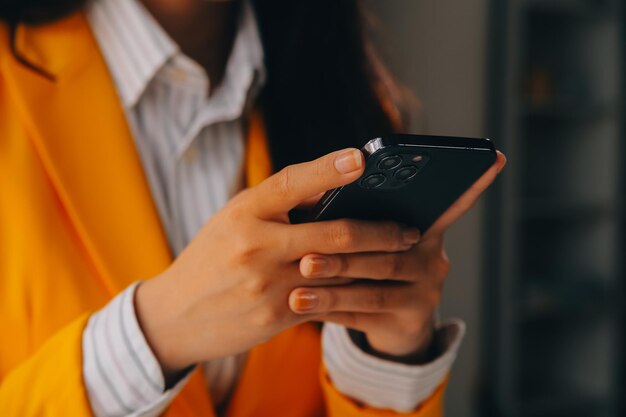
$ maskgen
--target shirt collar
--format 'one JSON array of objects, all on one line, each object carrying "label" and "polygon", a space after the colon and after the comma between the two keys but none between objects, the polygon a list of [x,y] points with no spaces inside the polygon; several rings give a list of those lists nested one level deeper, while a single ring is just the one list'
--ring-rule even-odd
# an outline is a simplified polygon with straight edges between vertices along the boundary
[{"label": "shirt collar", "polygon": [[[178,45],[174,42],[144,6],[138,0],[93,0],[87,6],[87,16],[118,90],[123,106],[128,109],[137,105],[146,88],[162,69],[172,62],[174,57],[182,58],[187,61],[183,67],[193,72],[206,74],[200,66],[180,52]],[[263,50],[253,10],[248,1],[244,1],[239,27],[227,65],[225,79],[231,77],[237,78],[243,72],[256,72],[258,84],[264,83],[265,71],[263,63]],[[177,59],[175,65],[180,65],[181,59]]]}]

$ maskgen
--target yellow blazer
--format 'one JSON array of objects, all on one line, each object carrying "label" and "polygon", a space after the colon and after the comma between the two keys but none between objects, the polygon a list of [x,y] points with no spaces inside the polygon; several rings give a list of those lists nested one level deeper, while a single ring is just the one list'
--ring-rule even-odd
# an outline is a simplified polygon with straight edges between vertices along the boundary
[{"label": "yellow blazer", "polygon": [[[56,77],[54,82],[18,62],[11,51],[8,28],[0,24],[0,416],[91,416],[91,412],[82,379],[81,334],[91,312],[100,308],[133,281],[152,277],[167,268],[172,259],[115,87],[83,13],[79,12],[55,23],[34,27],[19,26],[14,43],[19,54]],[[302,325],[284,332],[252,350],[227,412],[228,417],[391,416],[398,413],[361,406],[338,392],[326,376],[320,358],[320,334],[312,325]],[[214,416],[213,405],[201,373],[197,371],[166,412],[168,416]],[[253,118],[248,141],[246,163],[249,183],[253,185],[271,173],[263,127]],[[431,417],[442,415],[443,387],[409,416]]]}]

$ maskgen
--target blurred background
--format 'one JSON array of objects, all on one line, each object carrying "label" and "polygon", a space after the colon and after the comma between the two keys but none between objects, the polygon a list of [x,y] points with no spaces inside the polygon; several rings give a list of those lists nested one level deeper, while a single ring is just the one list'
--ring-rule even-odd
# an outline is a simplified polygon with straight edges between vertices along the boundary
[{"label": "blurred background", "polygon": [[626,295],[625,245],[626,147],[626,125],[623,120],[626,91],[626,0],[369,0],[378,20],[377,42],[384,58],[398,77],[420,100],[423,108],[414,115],[413,133],[489,137],[508,155],[509,163],[490,193],[448,234],[448,249],[453,268],[446,286],[441,316],[464,318],[469,330],[454,368],[446,400],[447,417],[512,416],[626,417],[626,326],[623,302]]}]

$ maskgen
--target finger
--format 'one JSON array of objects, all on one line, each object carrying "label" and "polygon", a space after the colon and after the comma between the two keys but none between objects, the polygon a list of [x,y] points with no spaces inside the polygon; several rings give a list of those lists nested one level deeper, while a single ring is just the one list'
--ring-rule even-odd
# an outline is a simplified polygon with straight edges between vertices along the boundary
[{"label": "finger", "polygon": [[431,227],[424,236],[423,240],[426,240],[434,236],[441,235],[456,221],[472,207],[481,195],[494,181],[506,163],[506,158],[501,152],[497,151],[497,158],[493,165],[458,199],[441,216]]},{"label": "finger", "polygon": [[356,220],[342,219],[337,220],[282,226],[290,229],[283,235],[288,236],[287,247],[293,259],[301,259],[304,255],[312,253],[327,254],[365,252],[387,252],[406,251],[419,241],[420,235],[416,228],[404,227],[394,222],[373,222]]},{"label": "finger", "polygon": [[[355,280],[347,277],[337,278],[329,282],[329,280],[313,280],[305,278],[300,274],[298,262],[291,262],[285,265],[277,276],[281,276],[281,287],[287,291],[291,291],[296,288],[301,287],[331,286],[352,284]],[[260,283],[250,283],[250,288],[252,292],[257,292],[257,290],[265,290],[271,286],[267,285],[272,278],[267,278]]]},{"label": "finger", "polygon": [[354,278],[340,277],[336,278],[331,281],[329,280],[313,280],[300,277],[296,279],[288,286],[292,289],[299,287],[308,287],[331,286],[335,286],[351,284],[355,282]]},{"label": "finger", "polygon": [[294,313],[301,314],[340,312],[378,313],[403,310],[407,309],[416,302],[411,291],[407,291],[407,285],[390,285],[380,286],[359,284],[345,286],[333,287],[297,288],[289,294],[289,306]]},{"label": "finger", "polygon": [[391,253],[366,253],[329,255],[313,254],[305,255],[300,261],[300,271],[303,277],[313,281],[318,281],[317,278],[359,278],[363,279],[382,280],[415,281],[420,274],[416,254],[412,251]]},{"label": "finger", "polygon": [[350,148],[334,152],[312,161],[286,167],[254,188],[253,194],[257,196],[258,203],[256,207],[260,216],[269,216],[282,215],[295,207],[302,202],[328,190],[348,184],[359,178],[364,168],[364,157],[359,149]]}]

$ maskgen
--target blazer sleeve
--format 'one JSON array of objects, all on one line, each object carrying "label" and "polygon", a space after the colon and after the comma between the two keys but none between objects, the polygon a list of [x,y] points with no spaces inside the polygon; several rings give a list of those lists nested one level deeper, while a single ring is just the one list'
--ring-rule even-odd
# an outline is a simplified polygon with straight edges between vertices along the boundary
[{"label": "blazer sleeve", "polygon": [[89,314],[85,314],[64,327],[51,338],[32,356],[9,373],[0,384],[0,415],[4,417],[57,416],[66,416],[79,417],[92,415],[91,409],[82,378],[82,333],[88,321]]},{"label": "blazer sleeve", "polygon": [[325,368],[322,366],[320,374],[321,383],[325,398],[327,416],[330,417],[443,417],[443,400],[445,389],[447,385],[447,380],[442,383],[429,398],[422,402],[418,408],[412,412],[408,413],[400,413],[389,410],[385,410],[359,404],[350,398],[339,392],[334,386],[327,375]]}]

